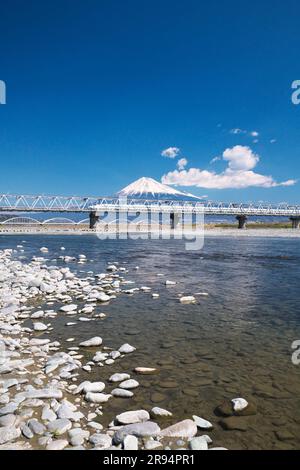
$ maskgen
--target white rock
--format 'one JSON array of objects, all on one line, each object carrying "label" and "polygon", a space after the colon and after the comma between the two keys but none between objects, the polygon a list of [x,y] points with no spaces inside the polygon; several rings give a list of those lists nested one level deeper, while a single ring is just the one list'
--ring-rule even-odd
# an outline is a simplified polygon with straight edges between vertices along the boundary
[{"label": "white rock", "polygon": [[83,391],[85,394],[89,392],[98,393],[102,392],[105,388],[105,383],[101,382],[88,382],[90,383],[86,383],[83,388]]},{"label": "white rock", "polygon": [[169,286],[176,285],[176,282],[174,281],[166,280],[165,283],[166,286]]},{"label": "white rock", "polygon": [[138,438],[132,435],[126,435],[123,442],[123,446],[124,450],[129,450],[135,451],[133,450],[138,450]]},{"label": "white rock", "polygon": [[42,331],[47,330],[47,326],[44,324],[40,322],[35,322],[37,323],[34,323],[33,327],[35,331]]},{"label": "white rock", "polygon": [[114,373],[109,379],[110,382],[120,382],[125,380],[130,379],[130,375],[126,373]]},{"label": "white rock", "polygon": [[70,312],[77,310],[77,305],[73,304],[67,304],[69,305],[65,305],[60,308],[60,311],[67,312],[67,313]]},{"label": "white rock", "polygon": [[172,416],[172,413],[162,408],[158,407],[153,407],[151,410],[151,415],[156,416],[163,417]]},{"label": "white rock", "polygon": [[202,418],[197,416],[198,415],[193,415],[193,419],[198,427],[201,429],[209,429],[213,428],[213,427],[212,423]]},{"label": "white rock", "polygon": [[196,298],[193,296],[183,296],[179,298],[180,302],[180,303],[187,304],[194,303],[196,302]]},{"label": "white rock", "polygon": [[113,396],[123,398],[130,398],[134,395],[131,391],[119,388],[115,388],[117,389],[113,389],[111,393]]},{"label": "white rock", "polygon": [[120,414],[116,416],[116,421],[117,419],[118,423],[126,425],[127,424],[132,424],[147,421],[151,418],[150,417],[149,413],[145,410],[136,410],[134,411],[128,411]]},{"label": "white rock", "polygon": [[187,419],[166,428],[160,432],[159,436],[162,437],[173,437],[190,438],[194,437],[197,433],[197,426],[196,424],[193,420]]},{"label": "white rock", "polygon": [[193,450],[206,450],[208,449],[208,445],[207,441],[203,436],[199,436],[192,439],[189,443],[190,449]]},{"label": "white rock", "polygon": [[248,401],[243,398],[235,398],[230,401],[232,402],[234,411],[241,411],[247,407],[248,405]]},{"label": "white rock", "polygon": [[135,388],[139,386],[139,382],[133,379],[129,379],[124,381],[119,384],[119,388],[126,389],[131,389]]},{"label": "white rock", "polygon": [[119,352],[122,354],[126,354],[131,353],[136,350],[136,348],[127,343],[123,344],[119,349]]},{"label": "white rock", "polygon": [[52,450],[56,451],[58,450],[62,450],[68,445],[68,441],[67,440],[59,439],[58,440],[54,440],[51,442],[46,446],[46,450]]},{"label": "white rock", "polygon": [[91,347],[100,346],[102,343],[102,338],[98,336],[97,336],[85,341],[84,341],[79,344],[79,346],[84,347]]},{"label": "white rock", "polygon": [[98,393],[88,392],[85,396],[85,400],[89,402],[96,403],[103,403],[107,402],[112,395],[108,394]]}]

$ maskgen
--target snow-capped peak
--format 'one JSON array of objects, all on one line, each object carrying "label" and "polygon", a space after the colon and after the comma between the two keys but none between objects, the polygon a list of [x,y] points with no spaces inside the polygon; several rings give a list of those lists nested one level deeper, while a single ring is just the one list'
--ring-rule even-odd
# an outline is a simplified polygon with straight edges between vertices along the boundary
[{"label": "snow-capped peak", "polygon": [[117,193],[120,198],[120,196],[127,197],[140,198],[142,197],[146,199],[150,197],[157,198],[163,198],[176,199],[189,198],[200,199],[190,194],[186,193],[161,183],[149,177],[142,177],[127,186]]}]

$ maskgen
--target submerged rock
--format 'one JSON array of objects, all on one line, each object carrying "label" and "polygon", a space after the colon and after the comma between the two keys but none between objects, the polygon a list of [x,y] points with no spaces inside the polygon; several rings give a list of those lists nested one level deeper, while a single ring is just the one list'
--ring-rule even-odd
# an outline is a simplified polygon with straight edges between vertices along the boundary
[{"label": "submerged rock", "polygon": [[158,435],[160,431],[159,426],[155,423],[151,421],[144,421],[146,422],[131,424],[121,427],[121,429],[117,430],[114,435],[113,440],[116,445],[122,443],[126,435],[133,435],[137,437],[153,437]]}]

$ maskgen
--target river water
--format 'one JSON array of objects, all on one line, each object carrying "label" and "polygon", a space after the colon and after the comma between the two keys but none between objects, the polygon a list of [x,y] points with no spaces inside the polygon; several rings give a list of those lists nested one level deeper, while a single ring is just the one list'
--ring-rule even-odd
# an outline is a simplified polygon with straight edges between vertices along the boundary
[{"label": "river water", "polygon": [[[81,253],[87,255],[87,262],[83,265],[67,263],[71,270],[83,276],[89,271],[96,273],[103,272],[108,262],[116,262],[128,269],[125,278],[135,282],[134,287],[148,286],[161,297],[153,299],[149,293],[139,292],[131,296],[122,294],[108,304],[98,306],[95,312],[106,312],[106,318],[88,322],[79,322],[73,327],[65,327],[66,317],[59,315],[51,321],[54,330],[50,334],[67,347],[66,338],[72,336],[81,341],[100,334],[106,344],[116,349],[126,341],[136,347],[136,351],[110,367],[109,372],[130,372],[136,366],[157,367],[159,374],[137,377],[141,385],[131,399],[115,399],[110,401],[102,424],[106,425],[120,411],[158,406],[168,409],[174,416],[165,423],[170,424],[197,414],[213,422],[214,428],[209,434],[215,444],[232,449],[296,449],[300,447],[300,365],[293,365],[291,343],[300,338],[300,260],[299,239],[206,237],[203,249],[199,251],[186,251],[182,240],[111,240],[101,241],[92,235],[73,236],[19,235],[15,236],[0,236],[0,249],[15,248],[19,244],[24,245],[24,252],[15,254],[26,262],[34,255],[39,255],[40,246],[48,246],[49,264],[64,265],[57,258],[62,254],[77,256]],[[223,429],[216,408],[222,401],[241,396],[257,406],[257,414],[244,418],[246,431]],[[181,293],[197,297],[196,305],[181,305],[178,298]],[[96,368],[89,376],[83,375],[82,379],[101,380],[102,369]],[[176,281],[176,286],[165,287],[165,279]],[[208,296],[194,295],[206,291]],[[60,249],[61,245],[67,248],[63,253]]]}]

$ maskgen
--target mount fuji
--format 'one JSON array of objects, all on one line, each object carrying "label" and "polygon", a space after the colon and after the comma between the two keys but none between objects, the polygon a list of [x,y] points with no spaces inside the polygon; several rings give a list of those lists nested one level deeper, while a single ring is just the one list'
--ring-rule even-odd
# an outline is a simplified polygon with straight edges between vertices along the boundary
[{"label": "mount fuji", "polygon": [[135,199],[149,199],[158,200],[162,199],[169,200],[181,200],[185,201],[200,200],[203,198],[192,195],[193,194],[188,193],[179,191],[169,186],[163,184],[149,177],[142,177],[127,186],[118,192],[117,195],[119,197],[125,197]]}]

